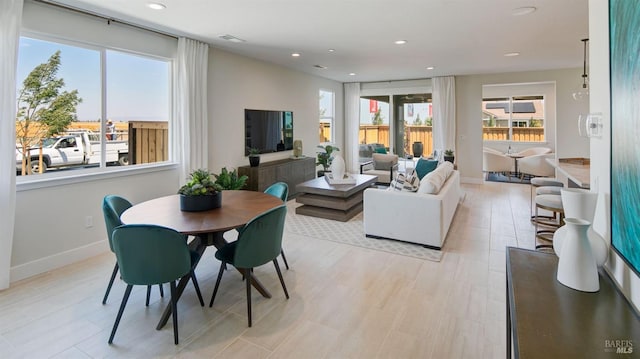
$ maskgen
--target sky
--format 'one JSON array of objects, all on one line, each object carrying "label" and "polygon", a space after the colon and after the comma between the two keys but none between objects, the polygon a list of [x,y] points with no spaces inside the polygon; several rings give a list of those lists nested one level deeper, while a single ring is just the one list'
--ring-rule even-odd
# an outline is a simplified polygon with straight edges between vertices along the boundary
[{"label": "sky", "polygon": [[[167,121],[169,117],[170,71],[171,62],[143,57],[119,51],[106,50],[107,117],[115,122],[132,120]],[[85,48],[29,38],[21,37],[20,42],[17,77],[17,90],[21,90],[23,81],[36,66],[47,61],[57,50],[61,50],[61,62],[58,77],[64,79],[66,91],[77,90],[82,101],[77,107],[78,121],[98,121],[101,117],[100,50]]]},{"label": "sky", "polygon": [[[390,116],[389,103],[366,99],[360,99],[360,123],[364,125],[372,125],[372,120],[375,114],[376,105],[373,105],[372,102],[377,102],[377,107],[380,111],[383,120],[383,124],[388,125]],[[430,116],[430,111],[431,103],[416,103],[410,105],[414,108],[412,113],[410,113],[408,104],[403,105],[405,113],[404,116],[405,119],[410,125],[419,114],[421,121]]]}]

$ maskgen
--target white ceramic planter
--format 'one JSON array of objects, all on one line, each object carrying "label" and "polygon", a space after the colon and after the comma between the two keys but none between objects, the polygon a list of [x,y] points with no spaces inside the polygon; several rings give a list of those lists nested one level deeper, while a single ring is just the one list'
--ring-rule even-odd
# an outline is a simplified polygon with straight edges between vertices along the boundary
[{"label": "white ceramic planter", "polygon": [[[562,188],[561,193],[564,212],[566,218],[577,218],[585,220],[592,223],[594,218],[598,195],[597,193],[582,189],[572,188]],[[592,250],[594,258],[598,266],[602,266],[606,262],[608,254],[608,246],[604,238],[597,233],[590,224],[587,231],[588,240]],[[557,256],[561,257],[563,250],[564,239],[567,234],[567,229],[565,225],[555,231],[553,238],[553,247]]]},{"label": "white ceramic planter", "polygon": [[570,288],[586,292],[595,292],[599,291],[599,281],[597,265],[591,249],[587,234],[588,229],[591,223],[583,219],[569,218],[565,218],[565,225],[567,229],[562,248],[562,253],[558,263],[557,280],[564,285]]}]

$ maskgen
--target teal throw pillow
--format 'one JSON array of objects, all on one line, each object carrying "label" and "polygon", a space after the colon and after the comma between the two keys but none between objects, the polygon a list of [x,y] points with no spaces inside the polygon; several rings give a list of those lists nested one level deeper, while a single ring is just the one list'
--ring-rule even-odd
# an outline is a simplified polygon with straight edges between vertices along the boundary
[{"label": "teal throw pillow", "polygon": [[387,154],[385,153],[387,153],[386,148],[382,147],[376,147],[375,149],[375,153]]},{"label": "teal throw pillow", "polygon": [[438,165],[438,161],[436,160],[431,160],[420,158],[417,163],[415,167],[415,170],[420,180],[426,175],[435,169]]}]

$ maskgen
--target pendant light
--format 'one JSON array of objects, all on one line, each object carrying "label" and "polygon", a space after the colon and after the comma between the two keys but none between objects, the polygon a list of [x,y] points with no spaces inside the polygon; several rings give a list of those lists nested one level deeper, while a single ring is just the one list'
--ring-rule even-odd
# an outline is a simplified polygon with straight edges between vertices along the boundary
[{"label": "pendant light", "polygon": [[583,74],[581,75],[583,82],[581,88],[577,91],[573,93],[573,98],[578,101],[588,97],[589,95],[588,85],[587,62],[587,42],[590,40],[587,38],[581,40],[583,43],[584,50],[583,61]]}]

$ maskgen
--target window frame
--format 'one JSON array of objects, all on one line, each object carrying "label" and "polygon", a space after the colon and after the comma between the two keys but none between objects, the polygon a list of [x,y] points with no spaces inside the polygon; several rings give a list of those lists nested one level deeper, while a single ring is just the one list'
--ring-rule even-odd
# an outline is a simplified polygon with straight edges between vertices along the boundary
[{"label": "window frame", "polygon": [[100,121],[101,155],[99,167],[93,167],[79,168],[73,171],[52,172],[42,176],[38,175],[20,176],[13,174],[16,178],[16,190],[20,191],[38,188],[43,188],[108,178],[128,176],[134,174],[154,172],[171,168],[177,168],[178,164],[173,156],[173,149],[175,145],[172,140],[171,132],[173,128],[174,114],[174,100],[175,58],[145,53],[117,47],[92,43],[76,39],[71,39],[60,36],[22,29],[20,33],[20,42],[24,37],[40,41],[50,42],[99,52],[100,61],[100,94],[100,115],[102,119],[107,118],[107,70],[106,65],[107,51],[111,51],[158,61],[162,61],[167,63],[168,110],[167,117],[169,135],[168,140],[168,160],[159,162],[122,166],[106,166],[106,141],[104,135],[106,131],[106,121]]},{"label": "window frame", "polygon": [[322,92],[326,93],[331,94],[331,110],[332,116],[320,116],[320,106],[319,109],[319,124],[323,123],[322,119],[330,119],[329,124],[330,122],[330,137],[329,141],[321,142],[320,141],[320,145],[335,143],[335,102],[336,96],[334,91],[327,89],[321,88],[318,90],[319,102],[321,101],[320,94]]},{"label": "window frame", "polygon": [[[501,101],[500,100],[508,102],[509,114],[507,121],[508,125],[508,139],[504,140],[499,140],[483,139],[483,142],[496,143],[521,144],[537,144],[548,143],[547,112],[547,99],[545,94],[518,95],[512,94],[499,97],[484,97],[481,99],[482,107],[481,111],[485,111],[485,102],[488,101]],[[514,101],[524,100],[529,97],[531,101],[541,100],[543,104],[542,112],[543,130],[544,141],[513,141],[513,128],[530,127],[532,126],[516,126],[515,124],[529,120],[515,119],[512,117],[513,113],[512,109],[513,107]],[[481,120],[483,131],[483,137],[484,135],[484,116],[481,116]]]}]

